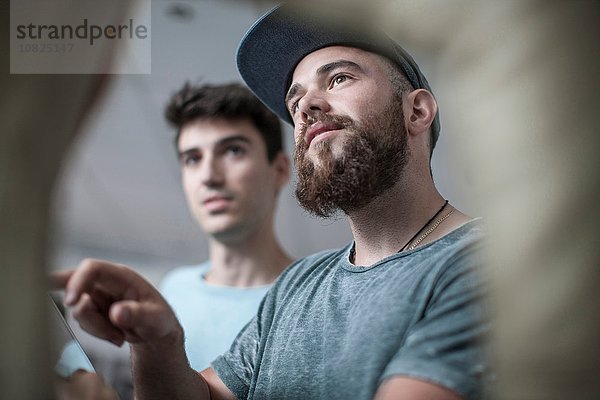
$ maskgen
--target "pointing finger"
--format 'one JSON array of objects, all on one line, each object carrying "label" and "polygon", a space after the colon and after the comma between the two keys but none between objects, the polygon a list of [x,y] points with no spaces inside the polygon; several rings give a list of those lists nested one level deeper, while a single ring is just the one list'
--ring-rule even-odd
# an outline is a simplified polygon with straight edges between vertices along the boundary
[{"label": "pointing finger", "polygon": [[139,275],[127,267],[98,260],[86,259],[80,265],[71,276],[66,285],[65,305],[74,305],[83,293],[92,294],[98,292],[102,292],[111,297],[119,299],[125,299],[135,297],[135,292],[141,290],[148,290],[146,286],[150,286]]},{"label": "pointing finger", "polygon": [[63,289],[65,288],[73,273],[74,273],[73,269],[68,271],[63,271],[53,272],[49,274],[50,287],[54,290]]}]

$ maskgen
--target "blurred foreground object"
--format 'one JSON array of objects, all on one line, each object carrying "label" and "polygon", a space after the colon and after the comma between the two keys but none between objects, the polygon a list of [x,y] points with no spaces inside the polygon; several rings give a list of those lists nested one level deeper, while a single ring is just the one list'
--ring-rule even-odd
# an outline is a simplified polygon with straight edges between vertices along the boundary
[{"label": "blurred foreground object", "polygon": [[[600,347],[597,342],[600,335],[600,290],[600,241],[598,233],[600,184],[597,152],[600,148],[597,120],[600,86],[600,51],[596,41],[600,34],[600,1],[552,1],[530,0],[524,1],[490,2],[388,1],[380,19],[396,27],[396,34],[414,35],[414,42],[434,49],[441,56],[439,88],[449,98],[441,100],[444,135],[458,135],[480,194],[480,204],[490,232],[489,257],[493,279],[496,320],[493,342],[493,357],[498,370],[495,398],[512,400],[595,399],[600,398]],[[435,25],[434,35],[413,29],[417,25],[427,32],[429,23]],[[404,4],[409,6],[407,14],[401,15]]]},{"label": "blurred foreground object", "polygon": [[[64,156],[87,112],[91,107],[105,81],[105,75],[9,75],[9,39],[6,35],[0,45],[1,68],[0,77],[0,119],[2,126],[0,133],[0,260],[0,319],[2,323],[0,331],[0,399],[36,400],[53,398],[53,393],[45,299],[47,286],[45,282],[50,201],[52,189]],[[115,49],[113,44],[106,42],[94,44],[99,60],[108,67]],[[124,16],[129,2],[123,2],[119,8],[103,7],[104,13],[95,16],[110,21]],[[10,2],[0,2],[1,25],[9,27],[9,10]],[[30,0],[29,16],[36,13],[38,2]],[[73,7],[79,5],[79,1],[73,0]]]}]

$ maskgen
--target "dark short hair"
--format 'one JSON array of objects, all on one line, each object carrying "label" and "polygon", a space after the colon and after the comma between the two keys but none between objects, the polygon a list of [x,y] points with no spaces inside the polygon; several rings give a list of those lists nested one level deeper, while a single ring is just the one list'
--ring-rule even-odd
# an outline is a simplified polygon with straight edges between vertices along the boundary
[{"label": "dark short hair", "polygon": [[273,113],[246,87],[238,83],[233,83],[221,85],[192,85],[187,81],[182,88],[172,96],[170,101],[165,110],[165,118],[178,129],[175,138],[175,145],[177,146],[183,126],[190,122],[200,119],[220,119],[236,121],[249,120],[257,129],[260,133],[266,146],[268,162],[272,162],[278,152],[283,150],[283,145],[281,125],[277,116]]}]

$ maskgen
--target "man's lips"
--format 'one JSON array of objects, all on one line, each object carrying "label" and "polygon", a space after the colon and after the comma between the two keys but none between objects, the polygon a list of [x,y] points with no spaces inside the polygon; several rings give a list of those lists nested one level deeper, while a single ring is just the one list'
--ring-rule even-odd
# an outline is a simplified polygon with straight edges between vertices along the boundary
[{"label": "man's lips", "polygon": [[230,196],[220,195],[214,195],[208,197],[204,199],[202,203],[204,207],[211,211],[217,211],[227,206],[232,199]]},{"label": "man's lips", "polygon": [[310,127],[307,131],[305,137],[305,141],[309,147],[315,137],[323,133],[336,130],[339,130],[343,128],[343,125],[331,122],[317,122]]}]

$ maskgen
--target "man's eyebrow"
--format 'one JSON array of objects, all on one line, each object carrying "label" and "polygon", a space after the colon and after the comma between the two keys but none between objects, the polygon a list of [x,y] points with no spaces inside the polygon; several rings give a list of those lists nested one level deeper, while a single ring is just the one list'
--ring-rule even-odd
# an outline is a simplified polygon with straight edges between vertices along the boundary
[{"label": "man's eyebrow", "polygon": [[234,135],[228,136],[219,140],[214,144],[217,146],[222,146],[230,143],[239,141],[244,142],[250,144],[252,144],[250,140],[247,136],[240,134],[236,134]]},{"label": "man's eyebrow", "polygon": [[[343,68],[348,68],[360,71],[362,71],[362,69],[359,65],[354,62],[347,60],[338,60],[323,65],[317,69],[316,74],[320,76],[324,75],[336,69]],[[286,106],[292,97],[293,98],[301,87],[302,86],[296,83],[291,86],[286,95],[285,100]]]},{"label": "man's eyebrow", "polygon": [[346,60],[339,60],[326,64],[322,66],[317,69],[317,75],[323,75],[328,73],[333,70],[340,68],[348,68],[357,70],[362,71],[362,69],[359,65],[354,62]]},{"label": "man's eyebrow", "polygon": [[[232,142],[236,142],[240,141],[245,143],[252,144],[249,138],[244,135],[240,134],[233,134],[235,135],[228,136],[220,139],[215,142],[215,147],[220,146],[226,145]],[[185,156],[193,153],[198,152],[202,149],[196,146],[178,152],[178,158],[180,159]]]}]

